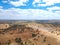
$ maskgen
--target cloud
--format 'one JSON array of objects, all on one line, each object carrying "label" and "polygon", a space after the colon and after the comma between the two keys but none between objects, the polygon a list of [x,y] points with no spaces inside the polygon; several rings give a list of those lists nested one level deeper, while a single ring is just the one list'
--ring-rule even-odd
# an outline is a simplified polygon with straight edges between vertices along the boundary
[{"label": "cloud", "polygon": [[38,7],[43,6],[41,7],[46,6],[52,6],[57,3],[60,3],[60,0],[33,0],[35,1],[29,0],[19,0],[15,1],[11,0],[2,0],[3,3],[8,3],[16,7],[21,6],[26,6],[30,3],[26,3],[30,1],[33,3],[31,5],[35,6],[33,7]]},{"label": "cloud", "polygon": [[0,9],[4,7],[2,6],[0,6]]},{"label": "cloud", "polygon": [[[0,6],[0,19],[17,19],[17,20],[21,19],[26,20],[24,19],[29,20],[29,19],[32,20],[38,20],[36,19],[41,20],[41,19],[45,20],[46,18],[46,20],[51,19],[60,19],[60,7],[56,6],[48,7],[47,10],[37,9],[27,9],[13,8],[9,8],[5,10],[4,11],[3,6]],[[54,1],[50,0],[34,0],[34,2],[32,2],[33,6],[38,7],[43,6],[41,7],[46,6],[50,6],[55,4],[56,3],[60,3],[60,1],[58,0],[52,0]],[[9,5],[10,4],[17,7],[20,6],[26,6],[26,4],[24,4],[30,0],[24,0],[14,1],[10,0],[6,1],[8,0],[4,0],[1,2],[8,3],[9,1]]]},{"label": "cloud", "polygon": [[8,3],[8,1],[1,1],[4,3]]},{"label": "cloud", "polygon": [[60,10],[60,7],[55,6],[53,7],[48,8],[46,9],[53,10]]},{"label": "cloud", "polygon": [[47,8],[48,11],[60,13],[60,7],[55,6],[53,7]]},{"label": "cloud", "polygon": [[10,1],[10,5],[11,4],[14,6],[26,6],[26,4],[23,4],[29,1],[27,0],[20,0],[18,1]]},{"label": "cloud", "polygon": [[41,0],[33,0],[35,1],[31,4],[40,3],[41,3]]},{"label": "cloud", "polygon": [[35,5],[37,2],[38,4],[36,5],[40,6],[50,6],[55,4],[56,3],[60,3],[60,0],[33,0],[35,1],[31,4]]},{"label": "cloud", "polygon": [[56,19],[60,19],[60,14],[56,12],[54,13],[50,11],[38,9],[34,10],[36,9],[26,9],[28,10],[24,9],[14,8],[9,8],[11,9],[3,10],[5,9],[0,9],[0,19],[5,19],[9,20],[12,19],[17,20],[21,19],[26,20],[45,20]]}]

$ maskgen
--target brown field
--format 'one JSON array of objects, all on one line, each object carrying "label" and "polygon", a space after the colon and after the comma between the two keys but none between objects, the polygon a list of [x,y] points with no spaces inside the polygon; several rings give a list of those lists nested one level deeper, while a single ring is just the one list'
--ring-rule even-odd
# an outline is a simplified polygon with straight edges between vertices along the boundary
[{"label": "brown field", "polygon": [[51,24],[40,24],[33,22],[31,23],[22,23],[18,24],[20,23],[16,24],[0,24],[0,45],[60,45],[60,26],[59,25]]}]

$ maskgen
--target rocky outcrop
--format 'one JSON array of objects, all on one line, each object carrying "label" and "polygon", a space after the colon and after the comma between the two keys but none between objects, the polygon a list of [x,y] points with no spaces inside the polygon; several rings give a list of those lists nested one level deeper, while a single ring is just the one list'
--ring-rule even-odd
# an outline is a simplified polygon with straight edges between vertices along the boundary
[{"label": "rocky outcrop", "polygon": [[0,29],[5,29],[10,27],[10,25],[8,24],[0,24]]}]

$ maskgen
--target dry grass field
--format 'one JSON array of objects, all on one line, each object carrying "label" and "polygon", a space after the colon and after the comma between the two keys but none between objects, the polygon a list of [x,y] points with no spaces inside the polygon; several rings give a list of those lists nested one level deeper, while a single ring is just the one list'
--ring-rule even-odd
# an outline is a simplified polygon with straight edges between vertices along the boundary
[{"label": "dry grass field", "polygon": [[0,24],[0,45],[60,45],[60,26],[53,24],[40,24],[33,22],[31,23],[27,23],[13,24]]}]

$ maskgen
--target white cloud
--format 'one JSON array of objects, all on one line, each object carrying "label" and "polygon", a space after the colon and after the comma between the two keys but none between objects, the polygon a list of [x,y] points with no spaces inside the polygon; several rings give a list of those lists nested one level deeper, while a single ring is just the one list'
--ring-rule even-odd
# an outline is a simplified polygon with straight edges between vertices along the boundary
[{"label": "white cloud", "polygon": [[60,10],[60,7],[55,6],[53,7],[48,8],[46,9],[53,10]]},{"label": "white cloud", "polygon": [[60,14],[56,12],[54,13],[50,11],[43,10],[35,9],[26,9],[28,10],[24,9],[22,9],[16,8],[18,9],[14,8],[10,8],[12,9],[8,9],[6,10],[0,9],[0,19],[22,19],[27,20],[31,19],[32,20],[37,19],[39,20],[44,19],[42,20],[48,19],[46,20],[51,19],[60,19]]},{"label": "white cloud", "polygon": [[[38,6],[50,6],[50,5],[54,5],[55,3],[60,3],[60,0],[42,0],[42,1],[41,0],[38,0],[38,1],[37,0],[34,0],[34,2],[32,3],[33,5],[37,3],[39,3]],[[46,4],[42,4],[41,2],[45,2]],[[41,2],[40,1],[41,1]]]},{"label": "white cloud", "polygon": [[55,6],[53,7],[47,8],[47,10],[53,12],[53,11],[57,13],[60,13],[60,7]]},{"label": "white cloud", "polygon": [[9,0],[2,0],[3,3],[7,3],[11,1]]},{"label": "white cloud", "polygon": [[20,0],[18,1],[10,1],[10,5],[11,4],[15,6],[24,6],[27,5],[23,3],[25,3],[29,0]]},{"label": "white cloud", "polygon": [[39,3],[42,1],[40,0],[33,0],[35,1],[31,4]]},{"label": "white cloud", "polygon": [[4,7],[2,6],[0,6],[0,9]]},{"label": "white cloud", "polygon": [[50,5],[54,5],[56,3],[60,3],[60,0],[44,0],[42,1],[47,3],[45,5],[49,6]]},{"label": "white cloud", "polygon": [[2,1],[3,3],[7,3],[9,1]]},{"label": "white cloud", "polygon": [[[33,6],[36,6],[35,4],[38,3],[37,6],[48,6],[54,5],[56,3],[60,3],[60,0],[35,0],[32,2]],[[29,1],[30,0],[20,0],[18,1],[6,0],[1,1],[4,3],[10,2],[9,3],[15,6],[25,6],[27,5],[23,3],[25,3]],[[43,3],[44,3],[44,4],[43,5]]]}]

